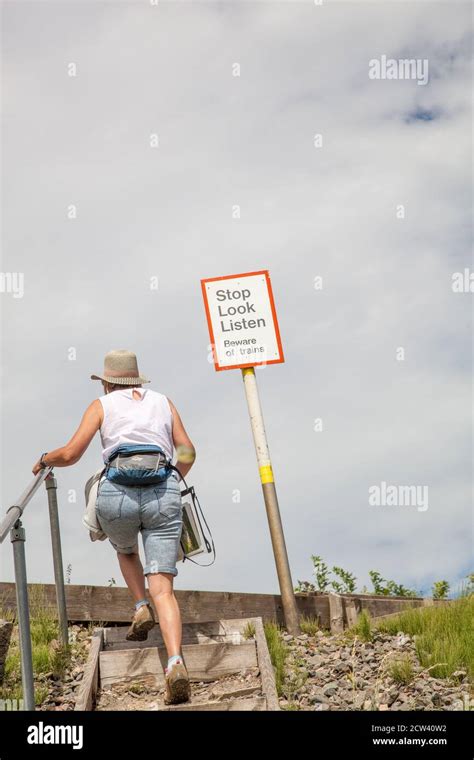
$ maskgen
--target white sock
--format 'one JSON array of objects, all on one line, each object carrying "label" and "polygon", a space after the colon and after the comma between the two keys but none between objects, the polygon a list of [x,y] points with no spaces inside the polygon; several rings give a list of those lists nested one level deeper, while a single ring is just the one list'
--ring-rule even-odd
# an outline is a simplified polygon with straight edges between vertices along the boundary
[{"label": "white sock", "polygon": [[171,667],[175,664],[179,662],[181,663],[182,659],[180,655],[174,655],[170,657],[169,656],[168,662],[166,667],[166,671],[170,670]]}]

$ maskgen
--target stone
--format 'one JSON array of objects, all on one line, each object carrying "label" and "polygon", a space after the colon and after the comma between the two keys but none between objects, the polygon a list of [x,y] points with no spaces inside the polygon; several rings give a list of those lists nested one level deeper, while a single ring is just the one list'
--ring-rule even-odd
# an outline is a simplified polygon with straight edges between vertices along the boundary
[{"label": "stone", "polygon": [[395,640],[395,646],[399,647],[403,647],[410,643],[412,638],[408,635],[400,632],[396,637]]},{"label": "stone", "polygon": [[[290,637],[288,665],[288,676],[291,682],[292,671],[307,672],[307,678],[302,686],[297,678],[291,687],[295,690],[291,697],[289,709],[324,711],[371,710],[392,711],[460,710],[463,706],[463,688],[466,692],[465,671],[461,668],[449,679],[437,679],[422,670],[417,658],[414,639],[406,635],[375,634],[371,642],[363,642],[357,639],[349,641],[340,636],[328,635],[320,632],[315,637],[311,637],[312,645]],[[385,664],[392,655],[399,656],[400,652],[406,652],[412,660],[416,675],[412,682],[403,686],[394,682]]]},{"label": "stone", "polygon": [[317,689],[313,690],[309,696],[309,701],[313,703],[316,703],[329,704],[329,701],[322,691],[323,690]]},{"label": "stone", "polygon": [[362,709],[364,704],[366,700],[366,696],[365,692],[360,692],[355,694],[355,696],[353,701],[355,710],[359,710]]},{"label": "stone", "polygon": [[399,693],[398,689],[394,688],[392,688],[387,692],[383,694],[382,698],[383,702],[386,702],[389,706],[393,704],[398,698]]},{"label": "stone", "polygon": [[327,678],[327,677],[329,673],[329,669],[326,667],[319,667],[315,672],[315,676],[320,679]]}]

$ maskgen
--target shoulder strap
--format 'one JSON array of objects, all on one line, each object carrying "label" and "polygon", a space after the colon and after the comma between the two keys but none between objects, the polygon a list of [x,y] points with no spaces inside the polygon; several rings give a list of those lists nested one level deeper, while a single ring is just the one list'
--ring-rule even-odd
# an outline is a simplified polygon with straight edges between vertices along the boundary
[{"label": "shoulder strap", "polygon": [[204,514],[198,498],[193,486],[188,486],[185,479],[176,467],[170,463],[169,464],[170,469],[176,471],[183,482],[185,486],[185,490],[182,493],[182,497],[190,494],[193,501],[197,506],[208,532],[211,543],[210,544],[205,534],[197,509],[196,514],[199,524],[199,525],[206,547],[208,553],[213,553],[213,560],[209,563],[200,563],[185,555],[184,554],[183,562],[187,560],[199,566],[204,567],[212,565],[216,559],[216,555],[215,546],[211,531],[207,522],[204,516]]}]

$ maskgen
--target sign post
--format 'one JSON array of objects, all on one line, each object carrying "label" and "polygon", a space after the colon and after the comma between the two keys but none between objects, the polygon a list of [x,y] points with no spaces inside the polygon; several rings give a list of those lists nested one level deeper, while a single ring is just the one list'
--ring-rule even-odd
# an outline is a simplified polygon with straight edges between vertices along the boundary
[{"label": "sign post", "polygon": [[263,271],[201,280],[202,288],[216,371],[240,368],[242,373],[270,533],[279,583],[286,627],[290,634],[296,635],[300,632],[297,609],[275,485],[254,367],[260,365],[280,363],[284,360],[273,296],[268,271]]}]

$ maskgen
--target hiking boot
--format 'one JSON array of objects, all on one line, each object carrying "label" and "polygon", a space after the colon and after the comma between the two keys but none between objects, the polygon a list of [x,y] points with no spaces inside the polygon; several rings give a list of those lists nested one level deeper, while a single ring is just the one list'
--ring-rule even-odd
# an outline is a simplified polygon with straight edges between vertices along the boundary
[{"label": "hiking boot", "polygon": [[164,699],[165,705],[178,704],[190,700],[190,683],[187,671],[182,661],[178,661],[173,664],[170,669],[165,671],[165,686],[166,690]]},{"label": "hiking boot", "polygon": [[131,641],[143,641],[147,639],[148,633],[155,625],[155,620],[152,608],[149,604],[141,606],[135,611],[131,626],[130,626],[126,635],[126,640]]}]

